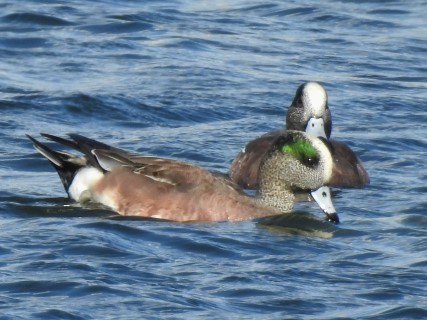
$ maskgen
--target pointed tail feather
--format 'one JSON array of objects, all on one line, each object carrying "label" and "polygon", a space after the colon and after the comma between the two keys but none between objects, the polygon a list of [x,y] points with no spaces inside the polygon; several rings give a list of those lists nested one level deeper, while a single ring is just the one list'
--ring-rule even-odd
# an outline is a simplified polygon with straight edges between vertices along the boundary
[{"label": "pointed tail feather", "polygon": [[67,193],[77,171],[86,165],[86,160],[70,154],[63,152],[54,151],[34,138],[29,135],[25,135],[31,140],[35,149],[48,159],[53,166],[57,172],[62,182]]},{"label": "pointed tail feather", "polygon": [[[84,154],[88,163],[92,166],[104,172],[103,168],[99,164],[96,158],[92,153],[93,147],[91,144],[85,143],[84,137],[76,134],[68,134],[74,140],[68,140],[51,134],[41,133],[42,136],[50,140],[63,145],[67,146],[80,152]],[[97,143],[97,141],[93,140],[96,144],[97,147],[108,146],[101,143]],[[90,138],[85,138],[89,141],[92,141]],[[77,139],[81,137],[81,140]]]},{"label": "pointed tail feather", "polygon": [[60,137],[45,133],[40,133],[40,135],[50,140],[58,143],[69,147],[74,149],[79,150],[79,147],[77,143],[71,140],[68,140]]},{"label": "pointed tail feather", "polygon": [[107,170],[99,163],[99,160],[94,153],[94,150],[98,149],[111,151],[116,153],[119,155],[129,155],[129,153],[123,150],[116,148],[110,146],[99,141],[82,136],[78,134],[67,134],[72,139],[68,140],[60,137],[45,133],[41,133],[42,136],[50,140],[69,147],[74,149],[84,154],[89,164],[94,167],[104,172]]},{"label": "pointed tail feather", "polygon": [[84,136],[77,134],[72,133],[67,135],[75,141],[77,145],[82,146],[86,146],[86,148],[90,150],[97,149],[124,151],[119,149],[118,149],[93,139],[88,138]]}]

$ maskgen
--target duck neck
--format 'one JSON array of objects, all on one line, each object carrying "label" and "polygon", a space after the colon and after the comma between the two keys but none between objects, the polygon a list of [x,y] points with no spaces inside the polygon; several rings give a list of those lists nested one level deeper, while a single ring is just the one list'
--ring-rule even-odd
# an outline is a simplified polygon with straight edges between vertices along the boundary
[{"label": "duck neck", "polygon": [[259,189],[257,193],[257,200],[264,205],[282,213],[288,212],[292,210],[293,204],[295,198],[294,194],[290,191],[288,186],[281,181],[264,181],[261,178],[259,185]]}]

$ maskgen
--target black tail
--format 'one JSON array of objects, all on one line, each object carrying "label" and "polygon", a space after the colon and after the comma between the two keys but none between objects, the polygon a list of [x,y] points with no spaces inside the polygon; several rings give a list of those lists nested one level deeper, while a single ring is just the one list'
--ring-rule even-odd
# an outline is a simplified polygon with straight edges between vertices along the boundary
[{"label": "black tail", "polygon": [[95,149],[106,150],[114,152],[120,155],[129,155],[129,153],[123,150],[116,148],[110,146],[101,142],[82,136],[78,134],[67,134],[73,140],[69,140],[49,134],[41,133],[42,136],[50,140],[69,147],[74,149],[84,154],[88,164],[104,172],[106,171],[100,164],[97,158],[93,152]]},{"label": "black tail", "polygon": [[[36,150],[46,157],[54,167],[58,173],[67,192],[78,170],[86,166],[94,167],[105,173],[107,169],[102,167],[98,160],[97,156],[103,153],[99,150],[109,151],[115,153],[115,157],[104,157],[101,159],[107,159],[108,163],[112,159],[119,162],[128,163],[128,161],[123,161],[117,160],[130,155],[129,153],[123,150],[109,146],[98,141],[76,134],[69,134],[70,140],[65,139],[51,134],[41,133],[42,136],[54,142],[71,148],[81,152],[84,156],[79,157],[66,152],[59,151],[55,151],[28,135],[27,136],[32,142]],[[98,153],[95,152],[97,149]]]},{"label": "black tail", "polygon": [[[32,137],[28,135],[26,135],[32,142],[36,150],[46,157],[53,166],[57,172],[67,192],[78,170],[87,165],[87,162],[85,158],[81,158],[65,152],[54,151],[45,145],[41,143]],[[55,141],[69,146],[72,146],[68,144],[62,142],[66,141],[73,143],[70,141],[63,139],[64,141],[60,142]]]}]

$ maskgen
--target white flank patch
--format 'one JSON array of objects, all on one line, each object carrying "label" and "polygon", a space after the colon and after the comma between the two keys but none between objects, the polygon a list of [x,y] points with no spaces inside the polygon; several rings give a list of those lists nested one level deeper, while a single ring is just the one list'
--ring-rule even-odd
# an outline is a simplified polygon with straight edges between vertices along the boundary
[{"label": "white flank patch", "polygon": [[84,198],[88,200],[86,196],[88,192],[90,193],[92,186],[97,182],[104,176],[101,171],[93,167],[84,167],[77,172],[68,190],[69,196],[76,201],[80,201]]}]

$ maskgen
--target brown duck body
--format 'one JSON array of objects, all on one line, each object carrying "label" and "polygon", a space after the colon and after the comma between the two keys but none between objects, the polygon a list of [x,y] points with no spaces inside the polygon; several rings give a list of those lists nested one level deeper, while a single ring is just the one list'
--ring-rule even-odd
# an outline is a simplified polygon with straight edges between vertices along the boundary
[{"label": "brown duck body", "polygon": [[165,175],[153,172],[149,175],[143,174],[135,174],[129,167],[116,167],[92,187],[92,196],[95,201],[108,204],[112,209],[125,216],[139,216],[178,221],[239,221],[281,213],[271,208],[268,208],[259,203],[253,198],[248,197],[235,188],[224,177],[216,175],[197,167],[170,160],[171,161],[163,161],[162,168],[169,173]]},{"label": "brown duck body", "polygon": [[[177,221],[238,221],[268,216],[291,211],[293,204],[295,190],[318,189],[330,178],[331,159],[327,146],[320,140],[301,132],[288,131],[274,141],[261,163],[259,174],[266,187],[258,190],[257,197],[252,198],[243,193],[240,188],[225,175],[210,172],[194,165],[175,160],[155,157],[138,156],[85,137],[73,134],[69,140],[51,135],[43,134],[48,139],[82,152],[85,156],[76,156],[65,152],[55,151],[33,138],[29,137],[38,151],[48,159],[57,171],[70,198],[81,202],[90,200],[107,206],[121,215],[148,217]],[[326,207],[318,202],[331,221],[338,222],[338,218],[329,198]],[[310,158],[304,162],[307,157],[302,146],[309,146]],[[297,168],[298,175],[294,177],[291,168]]]}]

